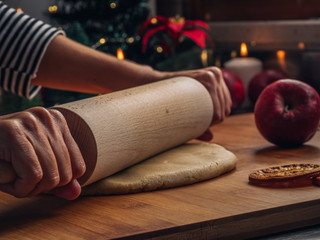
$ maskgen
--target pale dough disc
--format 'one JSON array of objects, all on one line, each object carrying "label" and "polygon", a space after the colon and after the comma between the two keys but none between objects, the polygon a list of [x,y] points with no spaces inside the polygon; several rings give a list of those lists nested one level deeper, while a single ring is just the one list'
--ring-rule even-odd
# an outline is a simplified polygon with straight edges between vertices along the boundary
[{"label": "pale dough disc", "polygon": [[210,143],[193,143],[191,144],[185,144],[157,155],[122,171],[83,188],[82,195],[104,195],[119,194],[134,193],[181,186],[198,182],[216,177],[235,168],[237,161],[236,155],[219,145]]}]

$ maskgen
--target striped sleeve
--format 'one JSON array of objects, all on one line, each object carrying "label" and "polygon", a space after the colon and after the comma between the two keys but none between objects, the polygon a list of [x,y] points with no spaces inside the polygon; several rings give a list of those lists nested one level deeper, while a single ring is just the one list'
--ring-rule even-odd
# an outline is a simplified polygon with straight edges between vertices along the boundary
[{"label": "striped sleeve", "polygon": [[20,12],[7,6],[0,1],[0,88],[18,95],[30,98],[34,97],[39,90],[41,86],[35,86],[31,84],[31,80],[36,77],[36,74],[42,58],[48,45],[55,36],[59,34],[64,34],[64,32]]}]

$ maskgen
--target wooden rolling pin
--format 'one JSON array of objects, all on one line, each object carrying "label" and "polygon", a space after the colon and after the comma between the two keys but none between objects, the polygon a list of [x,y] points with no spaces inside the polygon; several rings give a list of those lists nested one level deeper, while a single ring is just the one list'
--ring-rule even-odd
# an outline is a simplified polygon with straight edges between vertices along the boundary
[{"label": "wooden rolling pin", "polygon": [[[73,102],[56,107],[65,117],[71,132],[80,149],[86,163],[87,169],[85,175],[78,180],[84,186],[111,175],[156,154],[184,143],[201,135],[210,125],[213,115],[213,106],[211,98],[205,87],[196,80],[185,77],[178,77],[125,90]],[[0,160],[0,182],[9,182],[14,179],[14,175],[6,163]],[[4,173],[9,173],[9,177]]]}]

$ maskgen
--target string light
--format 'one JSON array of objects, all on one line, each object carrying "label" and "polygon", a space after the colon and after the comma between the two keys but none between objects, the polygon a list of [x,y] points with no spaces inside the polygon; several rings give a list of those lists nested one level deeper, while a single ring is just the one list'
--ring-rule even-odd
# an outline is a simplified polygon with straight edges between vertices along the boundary
[{"label": "string light", "polygon": [[158,53],[162,53],[163,52],[163,48],[161,46],[157,46],[156,49],[156,50]]},{"label": "string light", "polygon": [[255,47],[257,45],[256,41],[251,41],[250,43],[252,47]]},{"label": "string light", "polygon": [[52,5],[51,7],[50,5],[48,9],[50,13],[54,13],[57,12],[58,8],[58,6],[56,5]]},{"label": "string light", "polygon": [[153,24],[157,24],[158,20],[155,18],[153,18],[149,21]]},{"label": "string light", "polygon": [[134,42],[134,38],[132,37],[130,37],[126,39],[126,42],[130,44]]},{"label": "string light", "polygon": [[110,8],[114,9],[115,7],[116,9],[117,5],[115,2],[111,2],[113,3],[110,3]]},{"label": "string light", "polygon": [[232,58],[238,57],[237,56],[237,52],[236,51],[232,51],[230,55],[231,57]]},{"label": "string light", "polygon": [[106,43],[106,39],[105,38],[101,38],[99,41],[100,44],[102,45]]},{"label": "string light", "polygon": [[220,57],[217,57],[215,61],[215,66],[220,67],[221,67],[221,61]]},{"label": "string light", "polygon": [[202,65],[205,67],[209,66],[208,65],[208,51],[205,49],[203,49],[201,53],[201,57]]},{"label": "string light", "polygon": [[106,44],[107,40],[106,38],[100,38],[96,43],[91,46],[91,48],[96,49],[102,45]]},{"label": "string light", "polygon": [[211,14],[209,13],[205,13],[204,18],[206,21],[210,21],[211,19]]}]

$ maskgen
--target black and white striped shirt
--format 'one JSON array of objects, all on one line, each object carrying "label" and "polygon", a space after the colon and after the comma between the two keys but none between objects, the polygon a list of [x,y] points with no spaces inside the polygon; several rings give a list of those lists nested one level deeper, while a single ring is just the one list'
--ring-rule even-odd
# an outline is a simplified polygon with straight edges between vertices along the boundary
[{"label": "black and white striped shirt", "polygon": [[58,34],[64,34],[64,32],[53,27],[39,20],[33,18],[14,9],[7,6],[0,1],[0,88],[27,98],[32,98],[39,91],[40,87],[31,85],[31,79],[35,78],[40,62],[45,51],[51,40]]}]

